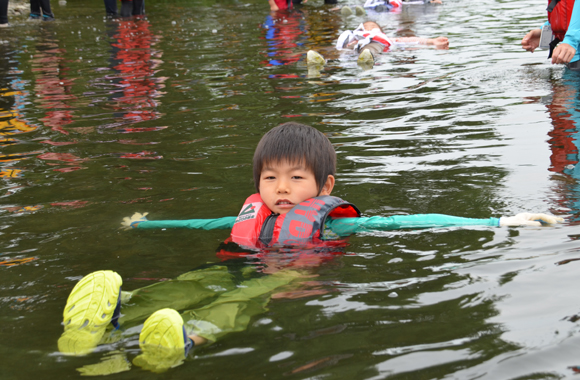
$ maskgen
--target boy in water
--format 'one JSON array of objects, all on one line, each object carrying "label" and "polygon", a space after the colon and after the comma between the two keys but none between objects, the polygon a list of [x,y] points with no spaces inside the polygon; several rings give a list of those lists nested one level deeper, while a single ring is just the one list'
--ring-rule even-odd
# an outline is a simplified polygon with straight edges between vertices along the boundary
[{"label": "boy in water", "polygon": [[[509,218],[472,219],[436,214],[363,217],[355,206],[331,194],[335,184],[336,152],[326,136],[314,128],[299,123],[286,123],[272,129],[262,137],[253,156],[253,173],[257,193],[248,198],[237,217],[175,221],[147,221],[141,213],[125,219],[124,226],[131,228],[155,228],[232,229],[231,241],[244,248],[253,250],[246,257],[260,257],[261,273],[245,274],[238,286],[223,265],[215,265],[183,274],[176,279],[159,283],[131,292],[121,292],[122,279],[116,272],[98,271],[85,276],[72,290],[63,313],[65,330],[58,342],[60,352],[81,356],[92,351],[101,340],[109,324],[135,325],[148,316],[140,333],[139,342],[142,353],[133,360],[136,365],[157,372],[165,370],[182,362],[191,347],[214,341],[231,332],[244,330],[253,316],[263,313],[274,292],[304,276],[302,268],[320,263],[325,255],[345,245],[344,237],[360,231],[477,225],[493,226],[536,225],[561,222],[563,219],[543,214],[522,214]],[[272,247],[287,247],[282,262],[272,259],[275,254]],[[121,302],[125,306],[120,320]]]},{"label": "boy in water", "polygon": [[[401,37],[391,38],[385,35],[381,27],[375,22],[371,21],[367,21],[353,31],[344,31],[339,37],[336,44],[337,50],[354,50],[359,53],[358,62],[364,68],[370,68],[374,63],[378,55],[383,52],[388,51],[391,46],[403,47],[403,46],[426,45],[432,45],[439,49],[447,49],[449,46],[448,38],[444,37],[430,38],[408,37]],[[326,62],[323,56],[316,51],[310,50],[307,54],[307,64],[310,66],[323,66]]]}]

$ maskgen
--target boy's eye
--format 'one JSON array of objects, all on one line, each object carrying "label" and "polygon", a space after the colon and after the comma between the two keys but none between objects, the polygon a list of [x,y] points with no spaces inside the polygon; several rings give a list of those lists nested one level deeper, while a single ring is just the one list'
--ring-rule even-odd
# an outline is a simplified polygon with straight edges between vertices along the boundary
[{"label": "boy's eye", "polygon": [[296,179],[303,179],[303,177],[301,176],[294,176],[291,178]]},{"label": "boy's eye", "polygon": [[267,180],[271,180],[276,178],[273,176],[265,176],[264,179]]}]

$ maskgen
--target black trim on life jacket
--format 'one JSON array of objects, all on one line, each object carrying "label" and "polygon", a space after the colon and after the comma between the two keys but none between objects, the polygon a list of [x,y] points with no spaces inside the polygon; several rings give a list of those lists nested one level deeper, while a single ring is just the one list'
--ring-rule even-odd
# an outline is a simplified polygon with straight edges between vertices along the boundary
[{"label": "black trim on life jacket", "polygon": [[551,1],[546,9],[548,12],[552,12],[556,6],[559,2],[561,0],[551,0]]},{"label": "black trim on life jacket", "polygon": [[561,40],[556,37],[554,37],[554,39],[550,42],[549,47],[549,52],[548,59],[552,57],[553,52],[555,48],[561,41]]},{"label": "black trim on life jacket", "polygon": [[261,229],[259,238],[260,242],[266,245],[270,244],[274,236],[274,228],[276,224],[277,219],[280,214],[271,213],[264,222]]}]

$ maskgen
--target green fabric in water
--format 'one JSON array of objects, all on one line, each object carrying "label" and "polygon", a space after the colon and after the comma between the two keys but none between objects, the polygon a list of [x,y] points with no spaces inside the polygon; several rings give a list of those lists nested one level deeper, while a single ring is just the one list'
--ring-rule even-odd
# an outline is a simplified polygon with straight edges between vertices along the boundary
[{"label": "green fabric in water", "polygon": [[208,305],[198,309],[187,311],[182,314],[187,330],[205,338],[213,342],[229,333],[242,331],[246,329],[252,317],[267,311],[267,305],[274,290],[289,284],[294,280],[301,277],[301,273],[294,271],[281,271],[274,274],[245,281],[235,290],[221,294],[217,299]]},{"label": "green fabric in water", "polygon": [[241,331],[245,330],[252,317],[265,312],[267,304],[273,291],[290,283],[301,276],[300,272],[292,271],[280,271],[270,275],[248,279],[236,285],[235,277],[228,270],[226,266],[213,266],[208,268],[188,272],[175,279],[158,283],[133,291],[129,298],[126,294],[123,298],[128,300],[123,305],[121,322],[124,327],[139,323],[156,311],[163,308],[170,308],[180,311],[188,334],[193,333],[211,341],[215,341],[228,333]]}]

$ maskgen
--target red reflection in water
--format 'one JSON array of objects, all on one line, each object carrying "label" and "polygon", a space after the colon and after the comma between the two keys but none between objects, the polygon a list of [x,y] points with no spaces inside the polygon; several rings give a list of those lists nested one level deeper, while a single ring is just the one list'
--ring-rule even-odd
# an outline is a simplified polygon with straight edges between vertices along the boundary
[{"label": "red reflection in water", "polygon": [[148,159],[152,160],[157,159],[161,159],[164,157],[162,156],[154,156],[155,152],[145,151],[141,151],[143,152],[131,153],[127,153],[123,154],[120,156],[121,158],[138,159]]},{"label": "red reflection in water", "polygon": [[78,208],[85,207],[91,203],[87,201],[74,200],[76,201],[60,202],[53,202],[46,205],[23,206],[19,206],[11,207],[13,206],[4,207],[1,209],[11,212],[15,213],[34,212],[42,209],[46,207],[72,208]]},{"label": "red reflection in water", "polygon": [[550,117],[552,120],[553,130],[548,133],[550,137],[549,143],[552,151],[550,159],[551,163],[550,171],[562,173],[567,165],[574,165],[578,163],[577,157],[578,151],[575,142],[574,136],[577,132],[575,122],[569,110],[573,107],[576,90],[570,86],[562,85],[555,85],[554,92],[551,104],[547,105]]},{"label": "red reflection in water", "polygon": [[552,102],[547,106],[554,130],[548,132],[550,148],[552,153],[550,157],[551,164],[549,171],[558,173],[551,178],[555,180],[557,196],[555,202],[560,210],[554,210],[553,213],[568,213],[571,209],[573,216],[569,218],[570,224],[580,224],[580,197],[578,196],[580,188],[580,173],[579,158],[580,130],[578,126],[580,122],[580,114],[578,104],[578,90],[580,83],[580,79],[575,72],[566,70],[560,80],[553,82],[553,91]]},{"label": "red reflection in water", "polygon": [[89,204],[89,202],[88,201],[84,201],[76,200],[77,201],[61,202],[56,202],[49,204],[52,206],[67,207],[74,208],[78,208],[83,207]]},{"label": "red reflection in water", "polygon": [[59,172],[66,173],[75,171],[83,169],[87,169],[83,167],[74,166],[76,167],[69,167],[59,168],[53,169],[53,171],[57,171]]},{"label": "red reflection in water", "polygon": [[306,32],[307,28],[303,13],[299,11],[277,11],[268,16],[264,24],[265,35],[264,38],[266,40],[268,47],[266,54],[267,59],[261,63],[268,66],[290,65],[298,61],[302,57],[300,37]]},{"label": "red reflection in water", "polygon": [[[123,124],[132,124],[145,121],[158,119],[161,115],[156,109],[158,105],[158,99],[163,93],[158,90],[164,87],[163,83],[166,78],[154,78],[155,70],[162,62],[156,56],[161,54],[152,50],[152,46],[158,37],[151,34],[149,21],[142,19],[135,20],[122,20],[118,22],[118,26],[111,45],[113,49],[113,62],[112,66],[119,74],[112,79],[118,89],[113,91],[110,99],[114,101],[113,108],[122,113]],[[160,130],[167,127],[155,127],[150,129],[137,130],[127,128],[120,130],[125,133]]]},{"label": "red reflection in water", "polygon": [[75,79],[68,77],[70,69],[66,64],[64,57],[66,50],[59,47],[59,41],[55,39],[51,36],[46,38],[36,45],[36,52],[31,60],[32,68],[32,73],[35,74],[35,82],[34,89],[37,97],[36,102],[39,108],[46,110],[44,117],[40,119],[47,126],[53,130],[65,134],[69,133],[62,127],[72,123],[73,115],[72,107],[69,103],[77,99],[72,93],[72,87]]},{"label": "red reflection in water", "polygon": [[119,129],[118,132],[123,133],[131,133],[142,132],[157,131],[162,130],[168,128],[167,126],[161,126],[160,127],[156,127],[136,128],[127,128]]},{"label": "red reflection in water", "polygon": [[69,153],[45,153],[37,156],[39,159],[46,160],[53,160],[67,162],[82,162],[88,160],[86,159],[82,159],[79,157]]}]

